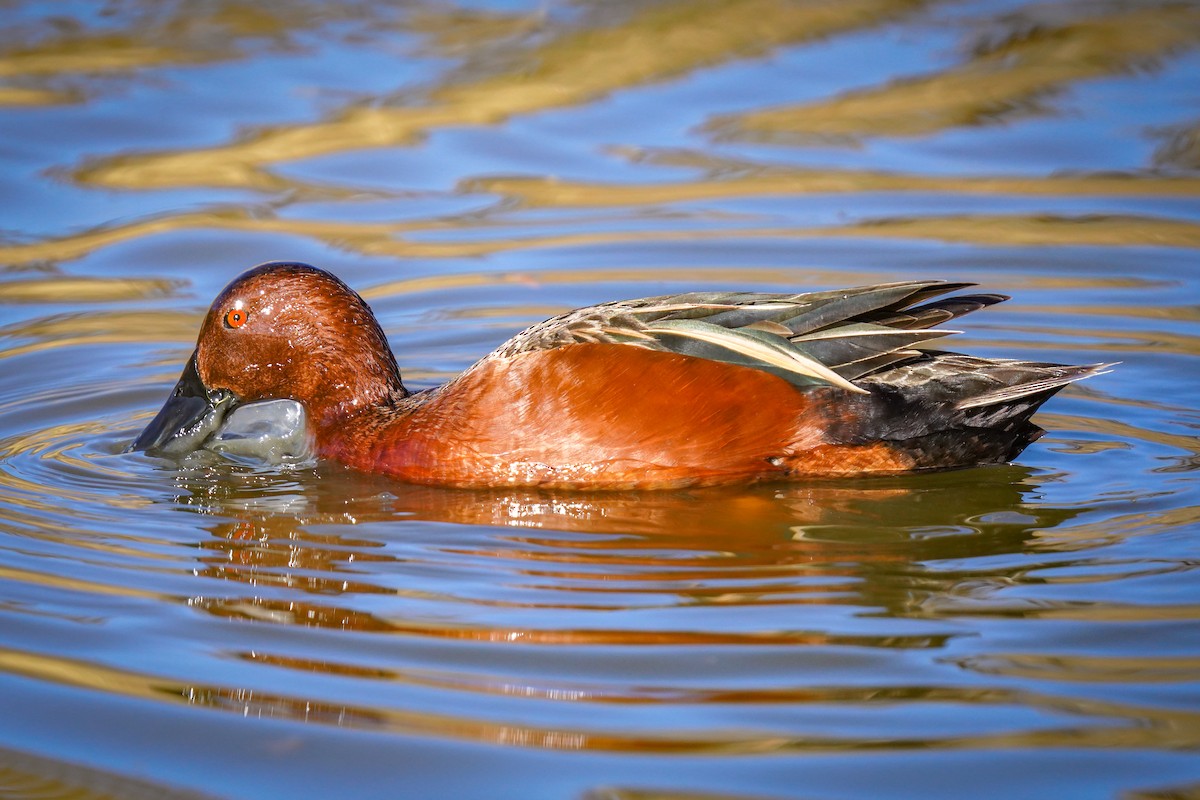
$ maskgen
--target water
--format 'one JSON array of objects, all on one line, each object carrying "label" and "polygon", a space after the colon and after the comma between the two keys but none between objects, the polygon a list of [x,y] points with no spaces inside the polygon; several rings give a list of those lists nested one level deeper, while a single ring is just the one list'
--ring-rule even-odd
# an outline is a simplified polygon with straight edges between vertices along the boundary
[{"label": "water", "polygon": [[[1195,4],[881,0],[527,4],[230,3],[8,3],[0,11],[0,320],[0,796],[91,797],[822,798],[1179,798],[1200,794],[1200,589],[1197,580],[1200,355],[1200,11]],[[267,259],[302,259],[330,269],[365,294],[390,335],[410,386],[436,385],[529,323],[580,304],[693,289],[788,290],[921,278],[972,280],[1015,299],[965,320],[957,346],[974,353],[1080,363],[1122,361],[1116,372],[1067,389],[1038,418],[1050,433],[1010,466],[890,479],[663,493],[471,492],[409,487],[325,465],[293,472],[201,461],[178,465],[122,451],[174,384],[211,297],[239,271]]]}]

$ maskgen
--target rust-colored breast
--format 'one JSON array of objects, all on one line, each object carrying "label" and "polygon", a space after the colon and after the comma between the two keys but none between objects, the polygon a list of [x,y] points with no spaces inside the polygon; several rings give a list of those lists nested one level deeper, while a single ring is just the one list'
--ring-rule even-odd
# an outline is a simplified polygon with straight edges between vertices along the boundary
[{"label": "rust-colored breast", "polygon": [[602,488],[648,488],[741,482],[808,474],[841,474],[868,469],[905,469],[902,459],[883,446],[846,448],[825,441],[825,392],[804,392],[772,374],[744,367],[622,345],[578,344],[482,362],[404,413],[352,420],[326,437],[322,452],[354,467],[414,482],[466,486],[539,485]]}]

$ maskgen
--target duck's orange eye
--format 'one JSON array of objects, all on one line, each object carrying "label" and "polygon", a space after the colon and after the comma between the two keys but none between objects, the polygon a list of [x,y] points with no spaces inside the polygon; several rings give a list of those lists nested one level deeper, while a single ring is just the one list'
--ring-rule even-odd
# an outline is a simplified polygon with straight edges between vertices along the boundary
[{"label": "duck's orange eye", "polygon": [[248,318],[248,312],[241,309],[234,309],[227,312],[224,317],[224,323],[226,327],[235,329],[243,326]]}]

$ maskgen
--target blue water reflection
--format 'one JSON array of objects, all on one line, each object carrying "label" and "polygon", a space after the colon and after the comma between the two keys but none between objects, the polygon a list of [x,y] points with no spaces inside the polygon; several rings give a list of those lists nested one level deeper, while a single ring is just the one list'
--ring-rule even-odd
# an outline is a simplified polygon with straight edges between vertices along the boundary
[{"label": "blue water reflection", "polygon": [[[1195,4],[881,0],[403,4],[12,3],[0,10],[0,455],[0,796],[588,798],[1185,797],[1200,786],[1195,532],[1198,526],[1200,155],[1200,21]],[[1038,417],[1049,433],[1011,466],[881,480],[663,493],[471,492],[409,487],[324,465],[290,472],[195,458],[180,465],[122,452],[173,385],[211,297],[244,267],[286,257],[332,269],[367,297],[391,339],[407,381],[419,389],[445,380],[525,326],[575,306],[694,289],[804,290],[924,277],[976,281],[1015,300],[972,316],[956,346],[987,356],[1122,364],[1114,373],[1068,389]]]}]

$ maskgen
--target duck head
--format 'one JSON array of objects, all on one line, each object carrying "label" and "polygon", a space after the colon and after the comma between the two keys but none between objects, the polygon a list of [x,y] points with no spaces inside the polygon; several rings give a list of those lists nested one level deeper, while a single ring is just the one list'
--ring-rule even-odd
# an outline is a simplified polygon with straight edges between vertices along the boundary
[{"label": "duck head", "polygon": [[196,347],[174,389],[161,410],[131,445],[131,450],[176,456],[199,448],[228,430],[236,409],[263,401],[293,401],[280,405],[294,422],[296,405],[309,422],[319,428],[365,407],[406,395],[398,369],[383,332],[368,306],[357,293],[328,272],[301,263],[271,262],[254,267],[231,282],[215,299],[202,325]]}]

